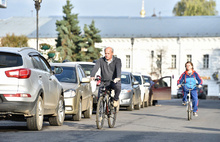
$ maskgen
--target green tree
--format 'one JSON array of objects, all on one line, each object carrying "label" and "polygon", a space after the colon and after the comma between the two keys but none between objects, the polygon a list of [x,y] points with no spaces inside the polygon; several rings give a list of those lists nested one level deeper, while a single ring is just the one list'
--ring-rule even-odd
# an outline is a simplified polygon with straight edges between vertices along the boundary
[{"label": "green tree", "polygon": [[4,37],[2,37],[1,42],[1,46],[4,47],[28,47],[28,39],[27,37],[23,35],[19,36],[17,36],[13,33],[12,35],[6,34],[6,36]]},{"label": "green tree", "polygon": [[56,47],[58,52],[60,52],[60,57],[64,60],[66,59],[72,61],[81,61],[84,53],[83,52],[81,49],[86,46],[83,39],[81,35],[81,30],[79,26],[78,25],[79,21],[78,20],[78,14],[71,14],[73,7],[69,0],[67,0],[67,4],[64,6],[63,7],[63,13],[66,15],[64,15],[62,20],[56,22],[57,29],[56,29],[58,32],[58,37],[56,41],[57,42]]},{"label": "green tree", "polygon": [[100,58],[101,54],[100,53],[101,49],[95,47],[95,43],[99,43],[102,42],[101,37],[98,33],[100,33],[100,30],[95,27],[95,24],[94,19],[91,24],[90,23],[89,28],[85,23],[84,28],[84,38],[87,44],[85,54],[85,56],[84,60],[87,61],[93,61],[99,58]]},{"label": "green tree", "polygon": [[173,10],[173,14],[176,16],[195,16],[208,15],[212,16],[213,15],[217,15],[218,13],[218,11],[216,11],[216,2],[213,0],[184,0],[180,0],[175,6]]}]

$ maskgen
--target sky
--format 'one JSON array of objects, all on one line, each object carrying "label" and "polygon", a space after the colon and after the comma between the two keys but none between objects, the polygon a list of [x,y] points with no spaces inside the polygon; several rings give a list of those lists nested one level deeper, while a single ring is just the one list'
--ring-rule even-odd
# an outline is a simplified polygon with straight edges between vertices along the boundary
[{"label": "sky", "polygon": [[[80,16],[121,16],[136,17],[140,17],[140,13],[142,6],[142,0],[69,0],[74,7],[72,13],[76,14],[76,12]],[[7,18],[20,16],[25,17],[36,17],[36,12],[34,4],[34,0],[7,0],[7,8],[0,8],[0,19],[7,19]],[[174,16],[172,12],[174,6],[179,0],[144,0],[144,6],[146,13],[146,17],[150,17],[153,13],[155,8],[155,14],[159,16],[159,12],[161,16]],[[62,7],[66,4],[66,0],[42,0],[41,7],[39,14],[40,17],[57,16],[62,16],[63,14]],[[219,13],[220,16],[220,0],[216,0],[216,5],[217,3],[216,9]]]}]

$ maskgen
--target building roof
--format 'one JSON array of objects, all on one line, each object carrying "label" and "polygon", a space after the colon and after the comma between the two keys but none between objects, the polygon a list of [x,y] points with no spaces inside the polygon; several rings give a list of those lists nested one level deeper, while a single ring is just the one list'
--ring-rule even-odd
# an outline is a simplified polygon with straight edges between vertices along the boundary
[{"label": "building roof", "polygon": [[[84,24],[90,25],[93,19],[95,22],[95,27],[101,30],[100,34],[102,38],[123,38],[132,37],[141,38],[150,37],[154,38],[184,37],[220,37],[220,26],[218,25],[220,22],[220,16],[182,16],[180,17],[147,17],[143,18],[137,17],[78,17],[79,25],[83,31]],[[25,35],[29,38],[36,38],[36,17],[11,17],[11,18],[0,20],[0,37],[4,36],[8,33],[18,35]],[[62,17],[39,17],[39,38],[57,38],[56,24],[55,24],[57,20],[62,20]]]}]

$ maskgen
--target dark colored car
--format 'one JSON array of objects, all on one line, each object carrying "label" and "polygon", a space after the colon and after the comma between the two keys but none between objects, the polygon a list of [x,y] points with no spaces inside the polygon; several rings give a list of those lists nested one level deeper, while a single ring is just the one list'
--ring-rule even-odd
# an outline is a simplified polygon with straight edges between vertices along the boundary
[{"label": "dark colored car", "polygon": [[[200,88],[197,87],[198,98],[202,99],[206,99],[207,93],[207,91],[204,87]],[[182,87],[178,89],[177,92],[177,98],[182,98],[183,96],[183,91]]]}]

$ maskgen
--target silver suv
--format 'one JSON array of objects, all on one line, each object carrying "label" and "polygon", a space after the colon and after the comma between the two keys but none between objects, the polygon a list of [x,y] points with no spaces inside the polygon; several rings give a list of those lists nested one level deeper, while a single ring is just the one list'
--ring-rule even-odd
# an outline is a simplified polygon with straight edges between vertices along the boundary
[{"label": "silver suv", "polygon": [[0,120],[26,120],[28,129],[33,130],[42,130],[44,116],[48,116],[49,123],[52,125],[58,126],[62,125],[65,117],[65,110],[64,103],[63,90],[61,85],[54,75],[59,69],[55,68],[52,72],[50,65],[46,60],[39,52],[32,48],[22,48],[0,47],[0,77],[1,75],[0,84]]}]

